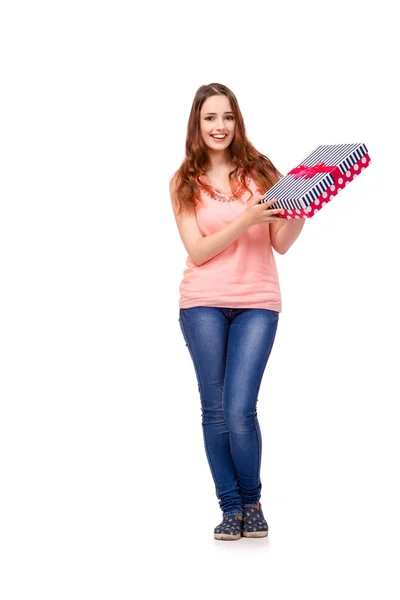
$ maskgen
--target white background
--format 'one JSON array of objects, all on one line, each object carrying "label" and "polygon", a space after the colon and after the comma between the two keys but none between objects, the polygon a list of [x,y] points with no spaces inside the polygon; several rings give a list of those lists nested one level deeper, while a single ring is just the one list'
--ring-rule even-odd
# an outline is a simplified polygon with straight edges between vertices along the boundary
[{"label": "white background", "polygon": [[[0,321],[1,379],[0,452],[0,505],[1,599],[49,599],[256,598],[283,599],[305,597],[309,599],[399,598],[399,456],[398,181],[398,34],[391,2],[281,3],[248,2],[154,3],[145,6],[132,2],[15,2],[2,2],[0,15],[1,105]],[[194,369],[178,324],[178,289],[187,257],[172,214],[168,182],[183,160],[187,122],[194,95],[202,84],[222,82],[236,94],[251,142],[285,174],[319,144],[364,142],[372,159],[370,167],[309,222],[286,255],[276,255],[283,305],[277,336],[259,393],[258,412],[263,437],[262,504],[271,532],[265,540],[214,541],[213,528],[222,520],[202,440],[200,405]]]}]

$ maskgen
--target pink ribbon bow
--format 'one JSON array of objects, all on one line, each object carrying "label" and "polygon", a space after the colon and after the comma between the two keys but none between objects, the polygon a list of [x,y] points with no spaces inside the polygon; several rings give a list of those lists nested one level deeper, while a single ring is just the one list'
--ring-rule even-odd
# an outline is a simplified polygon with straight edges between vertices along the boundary
[{"label": "pink ribbon bow", "polygon": [[320,173],[329,172],[336,168],[336,165],[330,166],[327,165],[322,161],[313,166],[301,165],[291,170],[288,174],[292,174],[296,179],[303,177],[306,179],[311,178]]}]

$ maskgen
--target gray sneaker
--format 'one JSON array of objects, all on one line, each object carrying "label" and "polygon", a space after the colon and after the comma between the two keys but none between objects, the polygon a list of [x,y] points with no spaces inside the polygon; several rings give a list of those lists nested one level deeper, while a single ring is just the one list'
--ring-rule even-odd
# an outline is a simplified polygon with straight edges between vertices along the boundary
[{"label": "gray sneaker", "polygon": [[247,506],[243,508],[244,512],[242,535],[244,537],[249,537],[253,538],[264,537],[268,536],[268,526],[267,522],[264,517],[260,502],[256,506]]},{"label": "gray sneaker", "polygon": [[236,540],[241,538],[243,520],[243,516],[239,514],[230,515],[228,516],[223,513],[223,520],[214,530],[214,538],[220,540]]}]

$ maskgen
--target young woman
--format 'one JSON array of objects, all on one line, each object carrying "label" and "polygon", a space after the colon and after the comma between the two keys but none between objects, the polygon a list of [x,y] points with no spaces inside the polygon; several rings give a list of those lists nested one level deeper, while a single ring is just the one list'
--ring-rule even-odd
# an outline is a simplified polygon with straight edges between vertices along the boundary
[{"label": "young woman", "polygon": [[268,535],[268,526],[260,504],[261,488],[260,472],[262,443],[256,408],[261,381],[275,338],[281,306],[279,279],[272,249],[283,255],[299,235],[304,223],[303,219],[287,220],[280,217],[281,210],[269,208],[274,201],[258,204],[268,189],[283,177],[269,159],[258,152],[246,137],[244,121],[235,96],[225,85],[215,83],[199,87],[194,98],[189,118],[186,142],[186,157],[170,181],[171,201],[179,233],[188,255],[180,287],[179,323],[195,369],[201,402],[204,445],[223,520],[214,530],[214,538],[222,540],[234,540],[242,537],[263,537]]}]

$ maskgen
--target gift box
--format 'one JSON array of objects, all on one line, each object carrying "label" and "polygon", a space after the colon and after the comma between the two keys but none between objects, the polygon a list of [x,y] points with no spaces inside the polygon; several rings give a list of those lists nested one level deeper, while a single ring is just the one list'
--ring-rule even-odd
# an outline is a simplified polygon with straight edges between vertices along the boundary
[{"label": "gift box", "polygon": [[269,189],[260,203],[264,203],[272,199],[277,199],[269,208],[280,208],[285,210],[280,216],[287,219],[294,218],[311,218],[329,202],[369,165],[371,161],[366,145],[358,142],[353,144],[342,144],[320,145],[277,183]]}]

